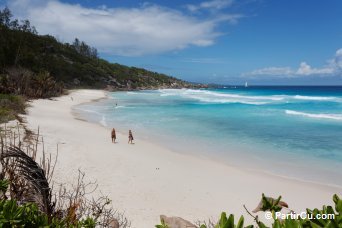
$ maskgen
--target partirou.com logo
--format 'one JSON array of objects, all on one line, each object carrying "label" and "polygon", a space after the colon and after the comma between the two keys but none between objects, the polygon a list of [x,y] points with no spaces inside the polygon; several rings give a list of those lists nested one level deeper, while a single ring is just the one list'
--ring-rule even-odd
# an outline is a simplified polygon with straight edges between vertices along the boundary
[{"label": "partirou.com logo", "polygon": [[335,219],[335,214],[317,214],[316,215],[310,214],[306,213],[308,212],[295,213],[293,212],[289,213],[275,212],[274,214],[274,218],[272,212],[266,212],[265,214],[265,218],[268,219],[278,219],[282,220],[289,219],[308,219],[312,220],[317,219]]}]

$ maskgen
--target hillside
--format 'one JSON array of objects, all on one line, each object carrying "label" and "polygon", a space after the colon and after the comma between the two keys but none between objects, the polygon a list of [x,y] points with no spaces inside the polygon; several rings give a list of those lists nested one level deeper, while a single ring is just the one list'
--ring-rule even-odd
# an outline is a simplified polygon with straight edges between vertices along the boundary
[{"label": "hillside", "polygon": [[4,77],[12,77],[18,74],[29,74],[38,75],[43,72],[49,75],[59,84],[66,88],[84,87],[89,88],[107,88],[115,90],[145,89],[162,88],[170,88],[193,87],[193,84],[162,74],[135,67],[129,67],[116,63],[111,63],[98,57],[97,50],[76,39],[72,44],[59,42],[56,38],[48,35],[42,36],[37,34],[36,30],[27,20],[20,23],[16,20],[12,20],[10,11],[6,8],[0,12],[0,76],[3,83]]}]

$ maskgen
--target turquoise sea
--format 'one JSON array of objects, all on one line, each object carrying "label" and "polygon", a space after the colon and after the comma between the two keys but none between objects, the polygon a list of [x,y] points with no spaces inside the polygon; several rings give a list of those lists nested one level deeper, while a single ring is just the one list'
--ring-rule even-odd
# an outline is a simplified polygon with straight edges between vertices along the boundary
[{"label": "turquoise sea", "polygon": [[[204,89],[200,90],[184,89],[168,89],[148,91],[133,91],[108,93],[109,99],[77,106],[74,110],[90,121],[97,122],[109,128],[114,127],[118,130],[127,134],[128,129],[132,129],[135,137],[159,143],[178,153],[184,153],[216,160],[230,165],[297,179],[333,185],[342,186],[342,87],[246,87],[233,87],[214,89]],[[119,139],[119,143],[126,143],[126,139]]]}]

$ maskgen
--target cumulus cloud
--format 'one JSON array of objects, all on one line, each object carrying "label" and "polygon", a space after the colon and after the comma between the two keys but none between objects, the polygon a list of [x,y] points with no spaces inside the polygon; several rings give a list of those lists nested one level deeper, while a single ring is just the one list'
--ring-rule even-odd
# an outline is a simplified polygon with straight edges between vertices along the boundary
[{"label": "cumulus cloud", "polygon": [[305,62],[301,62],[299,67],[297,71],[296,72],[297,75],[312,75],[316,74],[320,75],[327,74],[332,74],[334,72],[334,68],[329,66],[328,67],[320,68],[313,68]]},{"label": "cumulus cloud", "polygon": [[[95,9],[84,7],[78,4],[72,4],[64,3],[58,0],[8,0],[8,5],[16,17],[29,19],[36,28],[40,34],[50,34],[55,36],[65,42],[70,42],[76,37],[99,49],[99,51],[110,54],[126,56],[136,56],[148,54],[157,54],[165,52],[180,50],[190,46],[207,46],[215,44],[215,38],[221,34],[217,31],[217,26],[223,22],[235,23],[239,17],[238,15],[228,15],[207,19],[200,19],[169,8],[148,4],[135,8],[111,8],[103,6]],[[209,2],[202,7],[209,7]]]},{"label": "cumulus cloud", "polygon": [[210,1],[206,1],[202,2],[197,5],[192,4],[188,4],[186,7],[191,11],[194,12],[201,10],[219,10],[230,6],[233,4],[234,0],[214,0]]},{"label": "cumulus cloud", "polygon": [[327,65],[321,68],[314,68],[306,62],[301,62],[298,69],[294,70],[289,67],[268,67],[260,69],[254,70],[254,71],[242,74],[242,76],[271,76],[290,77],[309,76],[313,75],[328,76],[335,76],[342,75],[342,48],[336,51],[334,58],[327,61],[328,63]]}]

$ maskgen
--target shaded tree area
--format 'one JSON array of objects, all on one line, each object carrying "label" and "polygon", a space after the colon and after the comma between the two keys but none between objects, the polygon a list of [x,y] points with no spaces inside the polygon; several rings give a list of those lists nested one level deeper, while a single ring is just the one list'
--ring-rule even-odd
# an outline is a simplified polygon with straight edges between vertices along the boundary
[{"label": "shaded tree area", "polygon": [[97,49],[88,45],[83,41],[81,41],[77,38],[75,38],[74,43],[73,41],[72,47],[80,54],[86,57],[93,58],[95,59],[98,58],[98,54]]}]

